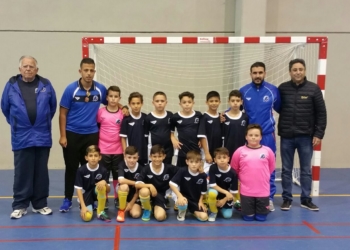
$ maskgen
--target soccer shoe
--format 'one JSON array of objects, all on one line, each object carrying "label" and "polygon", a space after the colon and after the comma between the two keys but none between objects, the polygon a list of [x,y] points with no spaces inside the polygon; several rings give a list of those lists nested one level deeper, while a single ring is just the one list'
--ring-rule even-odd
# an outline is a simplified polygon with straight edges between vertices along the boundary
[{"label": "soccer shoe", "polygon": [[71,201],[67,198],[66,197],[63,201],[63,203],[60,208],[59,211],[63,213],[67,212],[71,209],[69,208],[72,208],[72,201]]},{"label": "soccer shoe", "polygon": [[118,210],[116,221],[119,222],[124,222],[125,220],[125,211],[123,210]]},{"label": "soccer shoe", "polygon": [[105,211],[102,211],[97,217],[99,218],[97,219],[107,222],[111,222],[111,220],[108,215],[107,215]]},{"label": "soccer shoe", "polygon": [[208,216],[208,221],[213,222],[215,222],[217,215],[217,213],[210,213],[209,218]]},{"label": "soccer shoe", "polygon": [[188,210],[178,210],[177,220],[180,221],[184,221],[185,219],[186,211]]},{"label": "soccer shoe", "polygon": [[51,215],[52,213],[52,209],[51,209],[48,207],[43,207],[45,208],[37,209],[32,208],[32,212],[37,213],[39,213],[43,215]]},{"label": "soccer shoe", "polygon": [[239,201],[237,201],[233,204],[235,205],[233,206],[236,210],[241,211],[242,207],[241,209],[241,205]]},{"label": "soccer shoe", "polygon": [[23,215],[27,214],[27,210],[24,208],[20,208],[22,209],[16,209],[11,213],[10,218],[13,219],[18,219],[22,217]]},{"label": "soccer shoe", "polygon": [[149,221],[150,220],[151,212],[150,210],[145,210],[143,211],[142,220],[145,221]]}]

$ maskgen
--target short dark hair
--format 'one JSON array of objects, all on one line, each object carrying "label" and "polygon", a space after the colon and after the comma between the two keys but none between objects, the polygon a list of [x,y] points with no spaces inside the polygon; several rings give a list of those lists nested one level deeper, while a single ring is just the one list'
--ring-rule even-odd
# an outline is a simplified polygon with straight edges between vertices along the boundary
[{"label": "short dark hair", "polygon": [[157,144],[153,146],[152,147],[150,151],[151,156],[153,154],[161,154],[165,155],[165,151],[163,147],[164,146],[162,146],[158,144]]},{"label": "short dark hair", "polygon": [[200,152],[195,150],[190,150],[186,155],[186,159],[188,160],[192,160],[190,159],[200,161],[202,160]]},{"label": "short dark hair", "polygon": [[232,90],[229,94],[228,100],[229,99],[230,101],[230,98],[234,96],[234,97],[238,97],[238,98],[242,99],[242,95],[240,91],[238,90]]},{"label": "short dark hair", "polygon": [[228,155],[226,156],[230,157],[228,149],[224,147],[220,147],[214,150],[214,158],[218,155]]},{"label": "short dark hair", "polygon": [[132,92],[129,96],[128,100],[129,104],[133,98],[140,98],[142,104],[143,102],[143,95],[141,93],[137,92]]},{"label": "short dark hair", "polygon": [[165,93],[161,91],[158,91],[154,93],[153,98],[154,99],[157,95],[161,95],[165,97],[167,100],[167,97]]},{"label": "short dark hair", "polygon": [[262,129],[260,125],[258,124],[249,124],[246,129],[246,135],[247,135],[249,130],[256,129],[260,130],[260,134],[262,135]]},{"label": "short dark hair", "polygon": [[186,91],[180,94],[179,95],[179,100],[181,101],[183,97],[188,97],[192,99],[193,101],[195,97],[194,94],[188,91]]},{"label": "short dark hair", "polygon": [[125,151],[125,155],[133,155],[138,153],[138,149],[134,146],[130,146],[126,147]]},{"label": "short dark hair", "polygon": [[95,63],[93,59],[91,58],[84,58],[81,60],[80,67],[81,68],[83,64],[94,64],[95,66]]},{"label": "short dark hair", "polygon": [[100,148],[96,145],[92,145],[86,148],[86,155],[85,153],[86,157],[89,153],[93,153],[96,152],[100,155],[101,153]]},{"label": "short dark hair", "polygon": [[305,69],[306,67],[305,60],[300,58],[298,58],[291,60],[289,63],[289,70],[290,72],[294,64],[299,63],[303,65]]},{"label": "short dark hair", "polygon": [[206,99],[207,101],[211,98],[216,97],[220,100],[220,94],[216,91],[211,91],[207,93]]},{"label": "short dark hair", "polygon": [[262,62],[258,62],[260,61],[253,63],[250,68],[250,72],[252,72],[252,68],[258,67],[262,67],[264,70],[265,71],[266,71],[266,67],[264,63]]},{"label": "short dark hair", "polygon": [[119,87],[114,85],[113,85],[109,87],[107,91],[107,96],[109,93],[109,91],[112,91],[120,93],[118,94],[121,95],[121,91]]}]

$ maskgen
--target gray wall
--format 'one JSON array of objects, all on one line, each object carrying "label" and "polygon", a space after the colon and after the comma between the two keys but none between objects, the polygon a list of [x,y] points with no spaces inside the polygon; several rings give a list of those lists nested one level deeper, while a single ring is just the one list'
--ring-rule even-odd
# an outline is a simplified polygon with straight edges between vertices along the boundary
[{"label": "gray wall", "polygon": [[[0,78],[0,89],[3,89],[6,82],[11,76],[18,73],[18,60],[21,55],[28,54],[35,56],[39,62],[39,73],[53,82],[59,100],[66,85],[79,77],[78,68],[81,57],[81,38],[85,36],[157,36],[161,35],[174,36],[206,35],[211,36],[234,35],[235,23],[235,0],[127,0],[102,0],[98,1],[66,0],[56,1],[38,0],[34,1],[28,0],[1,0],[0,5],[0,54],[3,58],[0,62],[1,73]],[[350,6],[350,2],[346,0],[301,0],[297,1],[281,0],[266,0],[266,22],[256,22],[254,16],[260,11],[253,8],[244,11],[244,15],[251,15],[251,22],[258,26],[262,25],[267,35],[320,35],[329,37],[328,59],[326,93],[326,99],[329,117],[329,124],[323,145],[322,156],[322,167],[348,167],[345,156],[346,144],[350,136],[345,127],[349,119],[344,109],[350,106],[346,96],[350,89],[349,84],[345,83],[343,74],[347,71],[347,45],[350,41],[349,29],[347,24],[350,18],[345,12]],[[13,160],[10,141],[10,129],[3,116],[0,116],[0,126],[3,131],[0,135],[0,142],[3,146],[0,155],[0,169],[13,168]],[[64,168],[61,149],[58,144],[59,135],[58,126],[58,115],[54,116],[53,136],[54,144],[51,152],[50,163],[50,168]],[[243,2],[261,1],[265,0],[244,0]]]}]

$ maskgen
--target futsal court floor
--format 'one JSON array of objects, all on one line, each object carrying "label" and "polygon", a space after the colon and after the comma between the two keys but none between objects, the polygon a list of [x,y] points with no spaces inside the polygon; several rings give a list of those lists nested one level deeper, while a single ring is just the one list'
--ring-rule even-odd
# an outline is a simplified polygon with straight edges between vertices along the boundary
[{"label": "futsal court floor", "polygon": [[58,210],[62,202],[64,170],[50,170],[50,197],[47,204],[53,209],[53,214],[48,216],[35,214],[28,208],[28,214],[17,220],[10,219],[12,196],[13,170],[0,170],[0,250],[11,249],[48,249],[52,250],[73,249],[138,249],[143,250],[154,249],[175,250],[196,249],[202,250],[213,249],[242,249],[246,250],[263,249],[309,249],[329,249],[333,250],[342,249],[350,249],[350,169],[321,169],[320,196],[313,198],[314,203],[320,207],[320,212],[310,211],[300,207],[299,195],[300,187],[293,186],[293,193],[296,194],[290,212],[282,211],[278,208],[282,203],[280,182],[277,182],[277,194],[275,200],[276,211],[270,213],[266,222],[246,222],[241,219],[240,215],[236,210],[232,219],[224,219],[218,216],[216,222],[199,222],[192,215],[187,215],[185,222],[176,221],[176,214],[171,208],[168,212],[168,219],[163,222],[158,222],[153,218],[148,222],[144,222],[140,219],[127,218],[124,223],[116,223],[116,211],[112,206],[113,201],[110,196],[110,207],[108,213],[113,221],[108,223],[94,219],[87,223],[80,219],[78,206],[75,198],[71,212],[61,214]]}]

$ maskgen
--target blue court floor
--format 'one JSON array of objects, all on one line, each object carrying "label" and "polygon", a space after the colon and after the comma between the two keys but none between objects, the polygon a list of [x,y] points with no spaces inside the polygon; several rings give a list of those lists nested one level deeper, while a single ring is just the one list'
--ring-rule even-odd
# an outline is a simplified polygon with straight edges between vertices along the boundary
[{"label": "blue court floor", "polygon": [[[299,194],[301,189],[296,186],[292,187],[295,198],[290,211],[284,212],[278,208],[282,204],[280,183],[277,183],[277,194],[275,200],[276,211],[270,213],[266,222],[246,222],[241,219],[239,213],[235,210],[233,218],[227,220],[219,217],[216,222],[198,222],[190,213],[184,222],[177,222],[176,214],[172,209],[168,211],[168,219],[164,222],[158,222],[153,219],[147,223],[139,219],[126,218],[126,221],[122,224],[115,221],[116,210],[111,207],[108,212],[112,219],[112,223],[106,223],[95,219],[87,224],[80,219],[76,198],[74,200],[73,209],[68,213],[60,213],[58,209],[62,202],[64,170],[50,170],[50,192],[49,205],[54,211],[53,215],[45,216],[32,213],[31,209],[28,209],[28,214],[17,220],[10,220],[12,196],[13,170],[0,170],[0,249],[51,249],[138,249],[142,250],[155,249],[177,250],[194,249],[242,249],[246,250],[263,249],[318,249],[329,249],[333,250],[342,249],[350,249],[350,169],[321,169],[320,196],[313,199],[314,203],[320,207],[320,212],[313,212],[300,207]],[[112,205],[112,197],[109,201]]]}]

